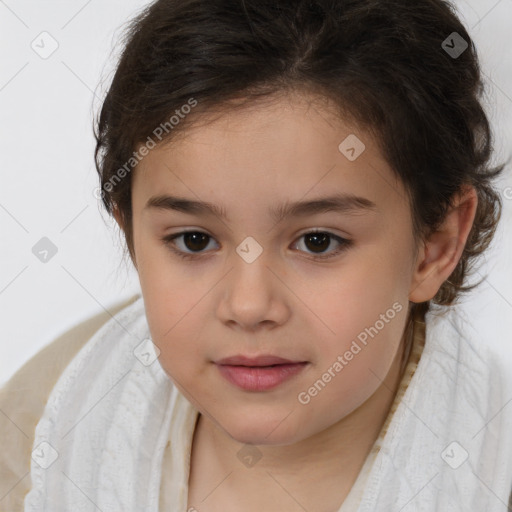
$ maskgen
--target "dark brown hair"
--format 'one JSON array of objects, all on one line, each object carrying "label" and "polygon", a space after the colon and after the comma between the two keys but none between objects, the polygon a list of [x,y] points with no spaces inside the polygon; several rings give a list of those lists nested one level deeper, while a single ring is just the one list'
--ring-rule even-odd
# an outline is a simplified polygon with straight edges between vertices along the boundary
[{"label": "dark brown hair", "polygon": [[[432,300],[437,305],[451,305],[461,293],[480,285],[463,286],[474,261],[490,244],[501,216],[502,202],[490,183],[506,166],[490,167],[492,145],[490,125],[479,99],[484,91],[476,49],[452,4],[439,0],[301,0],[289,2],[277,0],[157,0],[141,12],[128,26],[122,54],[95,126],[96,147],[95,160],[102,187],[102,201],[109,215],[115,206],[122,215],[124,236],[131,257],[134,261],[130,171],[141,157],[136,148],[158,142],[168,143],[203,114],[240,105],[291,91],[310,92],[333,101],[341,115],[375,134],[386,159],[408,192],[415,237],[423,240],[440,226],[457,192],[466,184],[475,187],[478,197],[477,213],[464,250],[454,271]],[[425,314],[431,301],[415,306]]]}]

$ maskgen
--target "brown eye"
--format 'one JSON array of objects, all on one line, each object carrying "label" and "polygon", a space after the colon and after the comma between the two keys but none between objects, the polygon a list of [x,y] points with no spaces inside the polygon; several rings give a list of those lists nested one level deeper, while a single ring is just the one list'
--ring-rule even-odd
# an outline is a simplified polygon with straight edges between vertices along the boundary
[{"label": "brown eye", "polygon": [[209,236],[204,233],[200,232],[187,232],[183,234],[183,241],[186,248],[192,251],[199,251],[203,250],[209,244],[207,244]]},{"label": "brown eye", "polygon": [[315,252],[323,252],[329,247],[330,243],[330,236],[325,233],[313,233],[305,235],[305,243],[307,247]]},{"label": "brown eye", "polygon": [[[168,248],[179,256],[185,259],[193,259],[201,256],[201,252],[207,247],[209,239],[212,239],[208,234],[198,231],[186,231],[162,238],[162,240]],[[182,244],[178,244],[174,241],[180,238],[184,238]],[[176,247],[180,245],[185,248]]]},{"label": "brown eye", "polygon": [[[320,231],[315,231],[303,234],[300,238],[304,238],[305,242],[304,244],[307,251],[311,251],[314,256],[313,259],[326,259],[335,256],[350,246],[352,242],[351,241],[332,234],[332,233]],[[338,246],[334,251],[331,251],[324,255],[323,254],[329,247],[334,239]]]}]

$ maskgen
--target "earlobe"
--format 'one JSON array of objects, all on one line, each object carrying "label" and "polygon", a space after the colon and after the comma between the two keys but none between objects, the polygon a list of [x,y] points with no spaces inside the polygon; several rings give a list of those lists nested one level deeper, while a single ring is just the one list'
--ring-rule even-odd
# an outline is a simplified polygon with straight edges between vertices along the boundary
[{"label": "earlobe", "polygon": [[409,294],[409,301],[417,303],[424,302],[432,299],[457,266],[467,241],[475,217],[478,200],[474,187],[466,186],[461,193],[457,195],[453,206],[447,214],[443,223],[423,244],[418,256]]}]

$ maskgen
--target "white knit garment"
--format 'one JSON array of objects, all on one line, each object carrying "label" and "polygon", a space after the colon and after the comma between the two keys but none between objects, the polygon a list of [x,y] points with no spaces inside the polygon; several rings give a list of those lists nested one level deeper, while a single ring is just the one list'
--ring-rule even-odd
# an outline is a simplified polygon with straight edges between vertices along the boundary
[{"label": "white knit garment", "polygon": [[[25,512],[158,512],[162,473],[162,459],[172,425],[182,421],[185,400],[175,400],[180,394],[158,362],[151,343],[142,341],[150,338],[142,296],[110,320],[87,342],[61,375],[51,393],[43,415],[36,428],[31,467],[32,488],[25,498]],[[505,370],[483,342],[468,334],[468,322],[461,310],[455,307],[443,315],[432,312],[426,314],[426,342],[418,367],[392,419],[380,450],[370,471],[357,512],[505,512],[512,483],[512,408],[501,375]],[[185,472],[181,472],[176,489],[187,485]],[[186,499],[181,498],[179,509],[168,512],[186,512]]]}]

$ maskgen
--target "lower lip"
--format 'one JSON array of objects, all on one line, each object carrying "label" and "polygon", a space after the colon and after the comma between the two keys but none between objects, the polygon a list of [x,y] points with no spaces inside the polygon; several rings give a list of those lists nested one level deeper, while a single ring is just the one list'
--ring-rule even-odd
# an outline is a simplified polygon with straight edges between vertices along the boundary
[{"label": "lower lip", "polygon": [[307,363],[294,363],[292,364],[285,364],[268,367],[255,367],[224,365],[217,365],[221,374],[230,382],[243,390],[252,391],[264,391],[275,387],[289,379],[303,370]]}]

